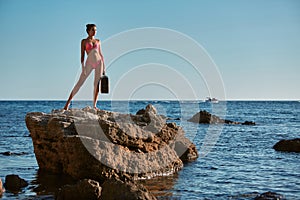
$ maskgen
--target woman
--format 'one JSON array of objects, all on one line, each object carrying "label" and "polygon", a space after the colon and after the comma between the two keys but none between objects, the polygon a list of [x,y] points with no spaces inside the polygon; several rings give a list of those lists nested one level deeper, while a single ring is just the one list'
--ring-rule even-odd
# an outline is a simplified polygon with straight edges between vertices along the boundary
[{"label": "woman", "polygon": [[[100,41],[99,39],[95,39],[95,34],[96,36],[97,29],[95,24],[87,24],[86,26],[86,30],[88,34],[88,36],[86,39],[82,39],[81,44],[81,60],[82,72],[78,81],[71,92],[71,93],[64,107],[65,110],[68,110],[72,99],[76,94],[85,81],[92,71],[93,70],[95,70],[94,77],[94,89],[93,108],[97,110],[99,110],[96,106],[98,98],[99,88],[99,82],[103,73],[105,73],[104,58],[102,54],[100,45]],[[88,54],[85,64],[84,63],[85,52]]]}]

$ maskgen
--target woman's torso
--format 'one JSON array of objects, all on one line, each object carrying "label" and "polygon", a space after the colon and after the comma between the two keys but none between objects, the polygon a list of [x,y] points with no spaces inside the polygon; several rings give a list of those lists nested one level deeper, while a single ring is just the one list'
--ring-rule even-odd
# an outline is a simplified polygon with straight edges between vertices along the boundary
[{"label": "woman's torso", "polygon": [[99,66],[101,62],[101,58],[99,50],[100,48],[100,41],[98,40],[91,41],[87,39],[86,38],[85,46],[85,50],[88,55],[85,65],[88,66],[88,65],[92,66],[92,68],[96,69],[98,65]]}]

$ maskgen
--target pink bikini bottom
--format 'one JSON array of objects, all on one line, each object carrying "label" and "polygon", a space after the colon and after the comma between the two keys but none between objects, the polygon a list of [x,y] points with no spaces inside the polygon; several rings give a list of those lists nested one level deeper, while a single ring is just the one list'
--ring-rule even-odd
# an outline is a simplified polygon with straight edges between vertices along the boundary
[{"label": "pink bikini bottom", "polygon": [[89,53],[86,61],[85,66],[90,66],[94,69],[98,67],[96,66],[100,66],[101,62],[101,58],[99,53],[96,49],[92,49]]}]

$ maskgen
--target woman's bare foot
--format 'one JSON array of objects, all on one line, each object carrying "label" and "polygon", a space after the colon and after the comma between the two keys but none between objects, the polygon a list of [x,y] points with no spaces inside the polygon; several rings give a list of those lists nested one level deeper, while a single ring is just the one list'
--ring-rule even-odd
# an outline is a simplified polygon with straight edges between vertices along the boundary
[{"label": "woman's bare foot", "polygon": [[69,106],[67,105],[65,105],[63,109],[65,110],[69,110]]},{"label": "woman's bare foot", "polygon": [[93,108],[97,111],[100,111],[100,109],[96,107]]}]

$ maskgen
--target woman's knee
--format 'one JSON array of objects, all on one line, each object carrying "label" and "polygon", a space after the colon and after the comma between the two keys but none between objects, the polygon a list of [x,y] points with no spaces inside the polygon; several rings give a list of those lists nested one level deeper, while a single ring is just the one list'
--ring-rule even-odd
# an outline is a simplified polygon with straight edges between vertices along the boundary
[{"label": "woman's knee", "polygon": [[74,90],[78,90],[77,91],[81,88],[84,83],[86,79],[85,77],[82,78],[81,76],[74,88],[76,89]]}]

